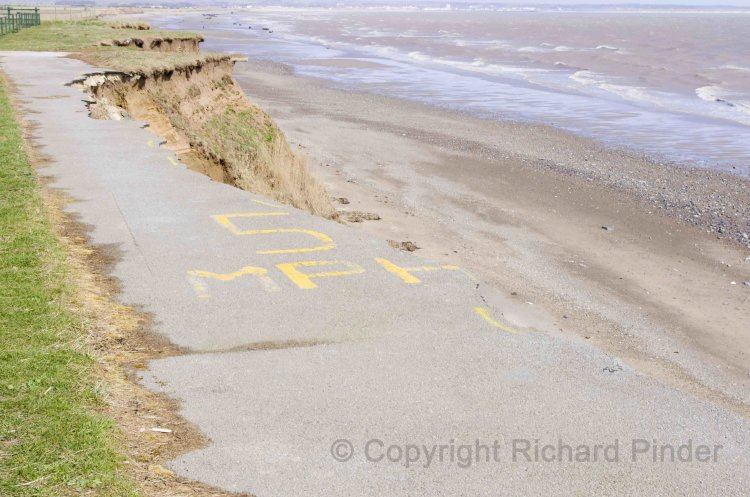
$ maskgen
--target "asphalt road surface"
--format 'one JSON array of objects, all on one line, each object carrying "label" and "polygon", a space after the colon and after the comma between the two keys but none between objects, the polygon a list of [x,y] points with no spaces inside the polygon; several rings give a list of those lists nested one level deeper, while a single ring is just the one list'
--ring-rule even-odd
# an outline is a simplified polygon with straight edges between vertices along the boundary
[{"label": "asphalt road surface", "polygon": [[178,474],[228,490],[249,492],[261,497],[302,496],[476,496],[480,495],[745,496],[750,492],[750,424],[747,419],[663,385],[625,366],[620,360],[581,343],[538,330],[531,319],[457,267],[432,263],[395,249],[350,227],[332,222],[219,183],[183,167],[140,122],[90,120],[79,91],[64,85],[95,68],[54,54],[0,53],[0,65],[16,86],[28,119],[38,124],[33,134],[42,152],[54,160],[43,172],[54,177],[52,184],[77,200],[66,208],[90,229],[91,242],[119,255],[112,274],[123,284],[120,300],[154,315],[154,330],[190,352],[150,363],[141,380],[150,388],[181,400],[183,414],[212,440],[207,447],[181,456],[169,465]]}]

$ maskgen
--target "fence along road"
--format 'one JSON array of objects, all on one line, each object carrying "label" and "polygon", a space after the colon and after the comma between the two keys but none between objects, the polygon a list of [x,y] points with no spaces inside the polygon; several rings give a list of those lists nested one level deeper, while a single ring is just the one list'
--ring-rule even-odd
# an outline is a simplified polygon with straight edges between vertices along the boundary
[{"label": "fence along road", "polygon": [[[52,185],[78,200],[66,208],[90,230],[91,242],[119,258],[112,273],[122,284],[121,300],[153,315],[154,328],[189,353],[151,362],[141,378],[146,386],[180,400],[183,414],[212,440],[207,447],[183,455],[169,464],[178,474],[230,490],[265,496],[440,495],[683,495],[744,495],[750,487],[750,422],[739,415],[665,386],[628,368],[617,358],[549,331],[545,319],[524,313],[456,267],[427,262],[356,230],[208,179],[183,167],[140,122],[89,119],[78,91],[64,84],[95,69],[79,61],[57,55],[0,52],[1,67],[13,80],[35,126],[34,139],[52,162],[42,173],[53,177]],[[597,461],[545,461],[553,451],[534,452],[535,446],[615,446],[618,459],[610,463],[600,451]],[[690,446],[691,462],[653,462],[650,445]],[[514,461],[511,449],[516,438],[530,447]],[[715,461],[697,462],[697,446],[705,446]],[[632,440],[642,440],[638,454],[633,461]]]}]

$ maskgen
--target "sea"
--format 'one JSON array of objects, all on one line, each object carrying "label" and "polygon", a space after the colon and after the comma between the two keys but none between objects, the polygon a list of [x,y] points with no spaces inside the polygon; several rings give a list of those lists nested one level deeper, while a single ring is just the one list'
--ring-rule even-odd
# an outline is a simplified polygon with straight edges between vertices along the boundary
[{"label": "sea", "polygon": [[656,160],[727,171],[742,176],[750,176],[750,9],[734,8],[558,8],[449,5],[437,7],[413,6],[307,7],[255,7],[198,11],[178,15],[162,14],[151,20],[155,27],[210,32],[202,49],[243,54],[251,58],[287,64],[297,75],[318,78],[337,88],[375,93],[459,111],[489,119],[524,121],[554,126],[615,146],[646,154]]}]

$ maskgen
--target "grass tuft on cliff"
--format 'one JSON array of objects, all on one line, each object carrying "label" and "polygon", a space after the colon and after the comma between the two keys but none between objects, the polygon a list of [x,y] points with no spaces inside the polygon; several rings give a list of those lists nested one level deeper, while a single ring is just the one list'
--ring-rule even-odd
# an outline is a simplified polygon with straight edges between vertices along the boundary
[{"label": "grass tuft on cliff", "polygon": [[19,127],[0,74],[0,223],[0,377],[0,495],[5,497],[78,495],[135,496],[137,492],[131,482],[121,474],[122,460],[119,455],[113,422],[96,411],[103,406],[102,393],[97,383],[96,364],[82,346],[86,329],[82,319],[71,310],[72,289],[66,274],[65,253],[49,226],[36,178],[30,165]]},{"label": "grass tuft on cliff", "polygon": [[207,156],[223,158],[226,168],[233,177],[233,184],[243,189],[258,193],[326,218],[336,218],[337,214],[322,184],[308,172],[306,161],[291,151],[283,135],[267,114],[256,108],[248,107],[241,110],[229,109],[222,113],[217,113],[200,127],[188,126],[184,129],[196,140],[200,140],[201,146]]},{"label": "grass tuft on cliff", "polygon": [[148,74],[167,72],[180,68],[201,65],[213,61],[223,59],[229,60],[230,55],[207,52],[196,53],[184,52],[157,52],[145,51],[133,48],[100,47],[82,52],[75,57],[94,66],[125,72]]}]

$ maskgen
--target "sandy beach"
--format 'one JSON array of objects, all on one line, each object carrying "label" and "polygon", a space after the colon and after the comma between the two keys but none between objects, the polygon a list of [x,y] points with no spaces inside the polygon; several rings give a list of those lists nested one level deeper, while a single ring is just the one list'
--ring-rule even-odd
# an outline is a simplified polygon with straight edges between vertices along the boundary
[{"label": "sandy beach", "polygon": [[[606,149],[590,141],[552,128],[513,122],[493,122],[384,97],[327,88],[321,81],[293,76],[283,65],[252,61],[236,65],[236,76],[251,98],[271,114],[302,154],[308,154],[314,173],[323,179],[331,195],[349,201],[340,210],[377,213],[381,219],[351,225],[389,240],[415,242],[422,256],[467,267],[482,283],[503,290],[516,305],[507,318],[546,324],[548,332],[569,334],[593,343],[666,382],[747,413],[750,396],[748,317],[750,313],[750,251],[742,245],[742,230],[747,231],[750,197],[746,180],[714,172],[671,168],[625,152]],[[723,235],[711,227],[721,225]]]}]

